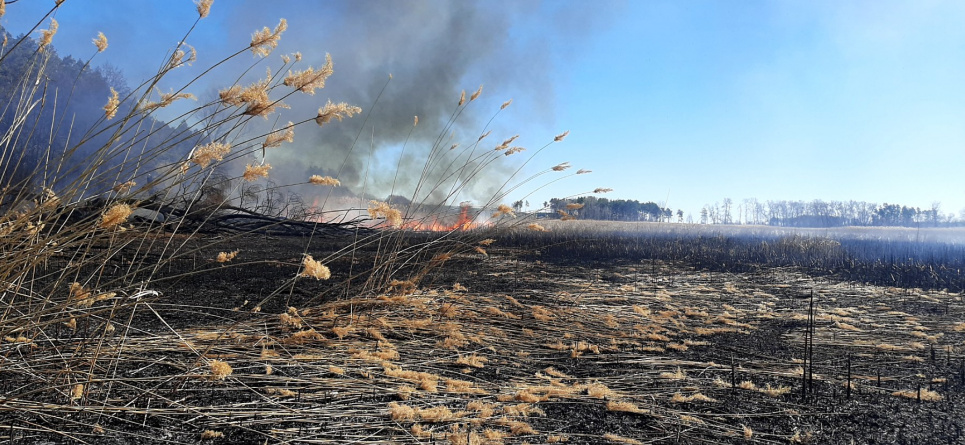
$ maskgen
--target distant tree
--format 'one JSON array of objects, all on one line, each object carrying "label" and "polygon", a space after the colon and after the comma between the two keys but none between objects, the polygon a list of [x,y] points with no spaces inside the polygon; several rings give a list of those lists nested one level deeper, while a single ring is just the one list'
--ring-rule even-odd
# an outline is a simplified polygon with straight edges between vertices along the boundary
[{"label": "distant tree", "polygon": [[679,209],[678,209],[676,214],[677,214],[678,223],[683,223],[684,219],[684,214],[683,210]]},{"label": "distant tree", "polygon": [[523,207],[523,200],[518,200],[512,203],[512,208],[513,208],[515,212],[521,212]]}]

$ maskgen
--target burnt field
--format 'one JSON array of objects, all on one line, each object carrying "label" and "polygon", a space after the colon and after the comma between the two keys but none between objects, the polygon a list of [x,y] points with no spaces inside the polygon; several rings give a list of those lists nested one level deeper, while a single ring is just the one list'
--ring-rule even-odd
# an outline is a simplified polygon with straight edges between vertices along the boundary
[{"label": "burnt field", "polygon": [[[130,234],[127,247],[113,247],[97,273],[112,289],[129,282],[129,292],[94,299],[81,317],[65,314],[42,330],[7,336],[0,345],[0,440],[18,443],[389,443],[955,443],[961,441],[965,398],[965,304],[955,289],[903,285],[920,280],[905,269],[953,270],[955,255],[904,258],[900,262],[860,261],[850,243],[804,237],[746,242],[736,238],[627,237],[612,235],[502,230],[488,234],[448,234],[446,242],[478,247],[480,238],[496,239],[483,249],[394,263],[391,274],[381,272],[388,253],[444,244],[423,233],[360,242],[350,233],[312,239],[258,235],[149,238]],[[330,260],[332,280],[293,279],[307,252]],[[33,282],[39,288],[77,256],[53,256]],[[214,260],[226,248],[240,251],[230,263]],[[902,275],[886,286],[879,277],[880,268]],[[958,278],[951,272],[928,275],[953,284]],[[826,267],[832,260],[864,275]],[[185,253],[171,255],[172,243]]]}]

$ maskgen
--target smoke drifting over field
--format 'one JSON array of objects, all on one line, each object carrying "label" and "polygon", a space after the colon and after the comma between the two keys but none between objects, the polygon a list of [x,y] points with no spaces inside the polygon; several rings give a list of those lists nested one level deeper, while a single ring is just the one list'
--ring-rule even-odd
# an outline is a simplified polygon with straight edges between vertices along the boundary
[{"label": "smoke drifting over field", "polygon": [[[236,30],[275,25],[275,16],[287,18],[290,25],[273,57],[289,52],[301,51],[312,66],[321,65],[326,52],[333,54],[335,73],[317,96],[293,98],[288,116],[312,116],[318,106],[328,98],[363,107],[363,116],[326,126],[323,130],[306,129],[296,135],[295,148],[271,151],[272,175],[283,181],[295,182],[312,174],[334,174],[356,194],[369,194],[382,198],[393,192],[410,198],[433,144],[437,144],[450,156],[456,156],[461,150],[447,151],[453,143],[467,148],[484,130],[486,122],[504,101],[516,95],[513,106],[528,112],[526,119],[555,127],[552,111],[553,84],[548,74],[555,66],[545,42],[525,42],[513,38],[513,27],[525,26],[523,17],[541,12],[539,4],[447,2],[439,1],[413,3],[327,2],[307,10],[301,2],[281,2],[266,15],[261,2],[249,1],[242,7],[232,9],[232,22],[248,25],[231,27]],[[458,198],[484,200],[495,194],[506,175],[481,176]],[[475,153],[490,149],[520,129],[504,119],[520,114],[509,109],[495,124],[494,132]],[[445,128],[463,89],[469,94],[485,83],[481,99],[467,108],[452,128]],[[557,28],[547,30],[547,40],[570,38],[563,19]],[[440,169],[431,174],[427,184],[436,185],[450,171]],[[439,200],[450,190],[449,184],[432,192],[430,202]],[[535,147],[548,141],[524,137],[520,140]],[[401,146],[411,131],[411,136],[400,162]],[[464,152],[453,165],[463,165],[469,154]],[[230,41],[244,41],[244,33],[231,36]],[[413,116],[419,116],[419,124],[413,131]],[[388,80],[383,96],[376,98]],[[427,197],[424,191],[416,200]]]}]

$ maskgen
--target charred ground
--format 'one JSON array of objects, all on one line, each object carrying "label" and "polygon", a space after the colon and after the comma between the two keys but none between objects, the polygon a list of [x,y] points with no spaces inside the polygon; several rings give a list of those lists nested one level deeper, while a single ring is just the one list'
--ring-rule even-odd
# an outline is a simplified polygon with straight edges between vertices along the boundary
[{"label": "charred ground", "polygon": [[[486,253],[457,254],[421,278],[416,287],[375,293],[385,285],[364,279],[380,263],[378,242],[328,264],[336,281],[290,280],[306,252],[320,258],[354,244],[352,237],[278,237],[262,235],[175,238],[186,254],[158,269],[130,270],[150,263],[171,240],[116,255],[102,273],[135,283],[149,278],[159,296],[146,296],[108,336],[94,316],[49,338],[5,342],[0,374],[2,439],[16,442],[197,443],[205,432],[224,443],[302,442],[435,443],[648,443],[953,443],[961,441],[965,398],[965,306],[959,294],[945,290],[873,285],[874,279],[848,281],[824,269],[740,261],[721,264],[710,242],[703,258],[671,244],[653,252],[677,251],[676,258],[644,257],[640,246],[584,240],[501,233]],[[56,377],[32,378],[22,364],[39,360],[63,361],[62,385],[38,384]],[[68,354],[101,347],[85,365],[90,375],[108,375],[85,381],[81,394],[72,394],[78,366]],[[241,252],[230,264],[217,263],[212,258],[233,245]],[[215,360],[229,364],[233,373],[218,379],[210,366]],[[420,245],[429,235],[414,234],[399,247]],[[399,266],[399,278],[419,273],[419,266]]]}]

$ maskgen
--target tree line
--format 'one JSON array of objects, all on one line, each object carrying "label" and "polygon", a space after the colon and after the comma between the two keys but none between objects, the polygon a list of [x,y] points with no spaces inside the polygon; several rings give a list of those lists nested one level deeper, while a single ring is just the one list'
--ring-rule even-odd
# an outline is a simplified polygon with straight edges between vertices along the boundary
[{"label": "tree line", "polygon": [[934,202],[929,209],[888,203],[879,204],[861,201],[785,200],[770,200],[761,202],[753,198],[745,199],[739,204],[726,197],[722,202],[705,205],[700,211],[699,222],[703,224],[750,224],[793,227],[887,226],[922,227],[942,227],[958,224],[953,215],[942,213],[940,202]]},{"label": "tree line", "polygon": [[[886,203],[881,204],[862,201],[786,200],[772,200],[760,201],[754,198],[743,199],[740,203],[726,197],[722,202],[704,205],[697,216],[687,214],[686,223],[715,224],[743,224],[814,228],[856,226],[940,227],[959,226],[965,224],[965,210],[962,218],[956,219],[952,213],[943,213],[940,202],[935,202],[928,208]],[[600,220],[666,222],[685,222],[683,210],[671,210],[651,201],[645,202],[634,200],[598,198],[592,195],[573,199],[553,198],[543,203],[543,216]],[[523,209],[523,200],[512,204],[517,211]]]},{"label": "tree line", "polygon": [[593,196],[585,196],[574,199],[565,199],[553,198],[544,204],[544,208],[558,215],[570,216],[582,219],[630,221],[671,222],[675,216],[682,222],[683,211],[678,209],[675,213],[672,209],[663,207],[653,202],[640,202],[636,200],[614,199],[601,198]]}]

